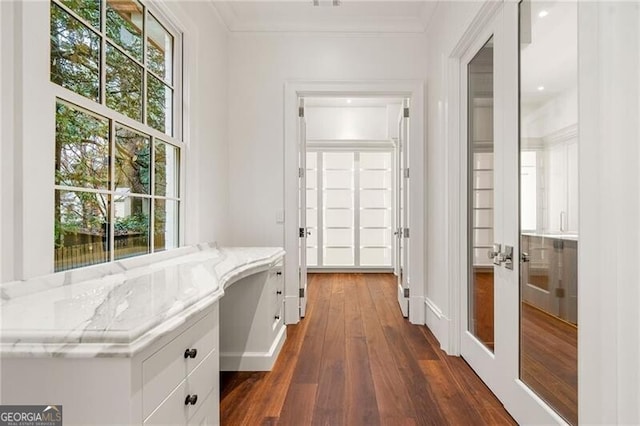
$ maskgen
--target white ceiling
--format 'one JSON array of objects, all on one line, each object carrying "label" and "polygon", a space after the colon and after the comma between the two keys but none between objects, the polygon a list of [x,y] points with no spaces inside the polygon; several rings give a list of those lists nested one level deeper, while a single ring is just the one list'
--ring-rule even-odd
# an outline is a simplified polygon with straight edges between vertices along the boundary
[{"label": "white ceiling", "polygon": [[[537,1],[531,3],[531,43],[522,49],[521,56],[521,91],[523,103],[531,105],[539,105],[551,99],[561,93],[577,87],[578,54],[577,35],[577,3],[565,1]],[[544,10],[549,14],[540,18],[539,13]],[[545,90],[537,90],[541,85]]]},{"label": "white ceiling", "polygon": [[320,6],[314,6],[312,0],[261,0],[257,1],[241,0],[211,0],[218,10],[230,31],[237,32],[334,32],[423,33],[436,5],[436,0],[340,0],[340,6],[332,6],[332,0],[319,0]]}]

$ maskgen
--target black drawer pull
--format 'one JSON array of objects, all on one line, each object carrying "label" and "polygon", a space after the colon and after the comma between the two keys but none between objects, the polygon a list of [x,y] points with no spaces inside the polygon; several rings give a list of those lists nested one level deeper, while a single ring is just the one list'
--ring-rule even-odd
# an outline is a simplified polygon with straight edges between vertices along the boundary
[{"label": "black drawer pull", "polygon": [[194,349],[186,349],[184,353],[184,358],[196,358],[197,353],[197,349],[193,348]]},{"label": "black drawer pull", "polygon": [[279,315],[275,315],[274,319],[275,317],[275,320],[279,320],[280,318],[280,316]]},{"label": "black drawer pull", "polygon": [[185,400],[185,405],[195,405],[197,401],[198,397],[195,393],[194,395],[187,395],[186,399]]},{"label": "black drawer pull", "polygon": [[282,271],[277,271],[276,274],[277,276],[281,276],[282,275]]},{"label": "black drawer pull", "polygon": [[281,295],[282,293],[282,291],[281,290],[277,290],[276,293],[277,295]]}]

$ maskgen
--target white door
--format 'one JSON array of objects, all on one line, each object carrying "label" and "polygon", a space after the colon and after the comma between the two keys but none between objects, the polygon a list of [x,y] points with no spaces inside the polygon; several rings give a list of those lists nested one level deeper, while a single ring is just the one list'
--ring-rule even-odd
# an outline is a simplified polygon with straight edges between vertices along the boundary
[{"label": "white door", "polygon": [[298,139],[299,143],[298,155],[299,177],[298,185],[299,189],[299,207],[298,211],[299,237],[299,294],[300,316],[304,317],[306,313],[307,291],[307,240],[308,232],[306,220],[307,210],[307,205],[306,194],[307,190],[306,179],[306,124],[304,114],[304,98],[299,99],[299,127],[298,125],[299,135]]},{"label": "white door", "polygon": [[496,9],[494,17],[477,36],[476,41],[461,59],[461,118],[463,150],[466,166],[466,207],[464,211],[466,232],[462,232],[464,242],[461,257],[466,284],[462,288],[461,355],[499,398],[519,424],[553,424],[562,422],[560,417],[520,380],[519,208],[518,85],[518,3],[505,2]]},{"label": "white door", "polygon": [[398,270],[397,275],[397,294],[398,302],[404,317],[408,317],[409,313],[409,238],[410,234],[409,225],[409,181],[410,175],[408,166],[409,162],[409,139],[408,134],[410,109],[408,100],[404,100],[403,107],[399,119],[399,132],[396,169],[397,171],[397,195],[396,218],[397,227],[394,233],[396,237],[397,257]]}]

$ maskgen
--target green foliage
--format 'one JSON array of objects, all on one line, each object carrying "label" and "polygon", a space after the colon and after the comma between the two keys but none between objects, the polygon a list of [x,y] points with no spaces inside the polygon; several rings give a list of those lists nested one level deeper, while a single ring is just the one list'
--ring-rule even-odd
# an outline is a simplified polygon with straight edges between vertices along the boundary
[{"label": "green foliage", "polygon": [[114,229],[115,235],[130,233],[137,233],[141,234],[148,235],[149,231],[149,216],[142,213],[137,213],[132,215],[120,218],[116,218],[114,225]]}]

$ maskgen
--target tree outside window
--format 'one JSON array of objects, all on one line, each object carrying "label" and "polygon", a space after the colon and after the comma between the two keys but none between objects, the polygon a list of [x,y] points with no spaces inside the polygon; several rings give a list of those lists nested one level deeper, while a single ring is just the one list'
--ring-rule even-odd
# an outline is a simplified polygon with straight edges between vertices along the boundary
[{"label": "tree outside window", "polygon": [[179,192],[181,143],[174,135],[174,110],[175,94],[174,69],[176,65],[175,38],[145,6],[135,0],[51,0],[51,81],[56,84],[89,100],[78,105],[64,96],[65,91],[61,91],[56,104],[55,211],[55,271],[64,270],[178,247],[180,196]]}]

